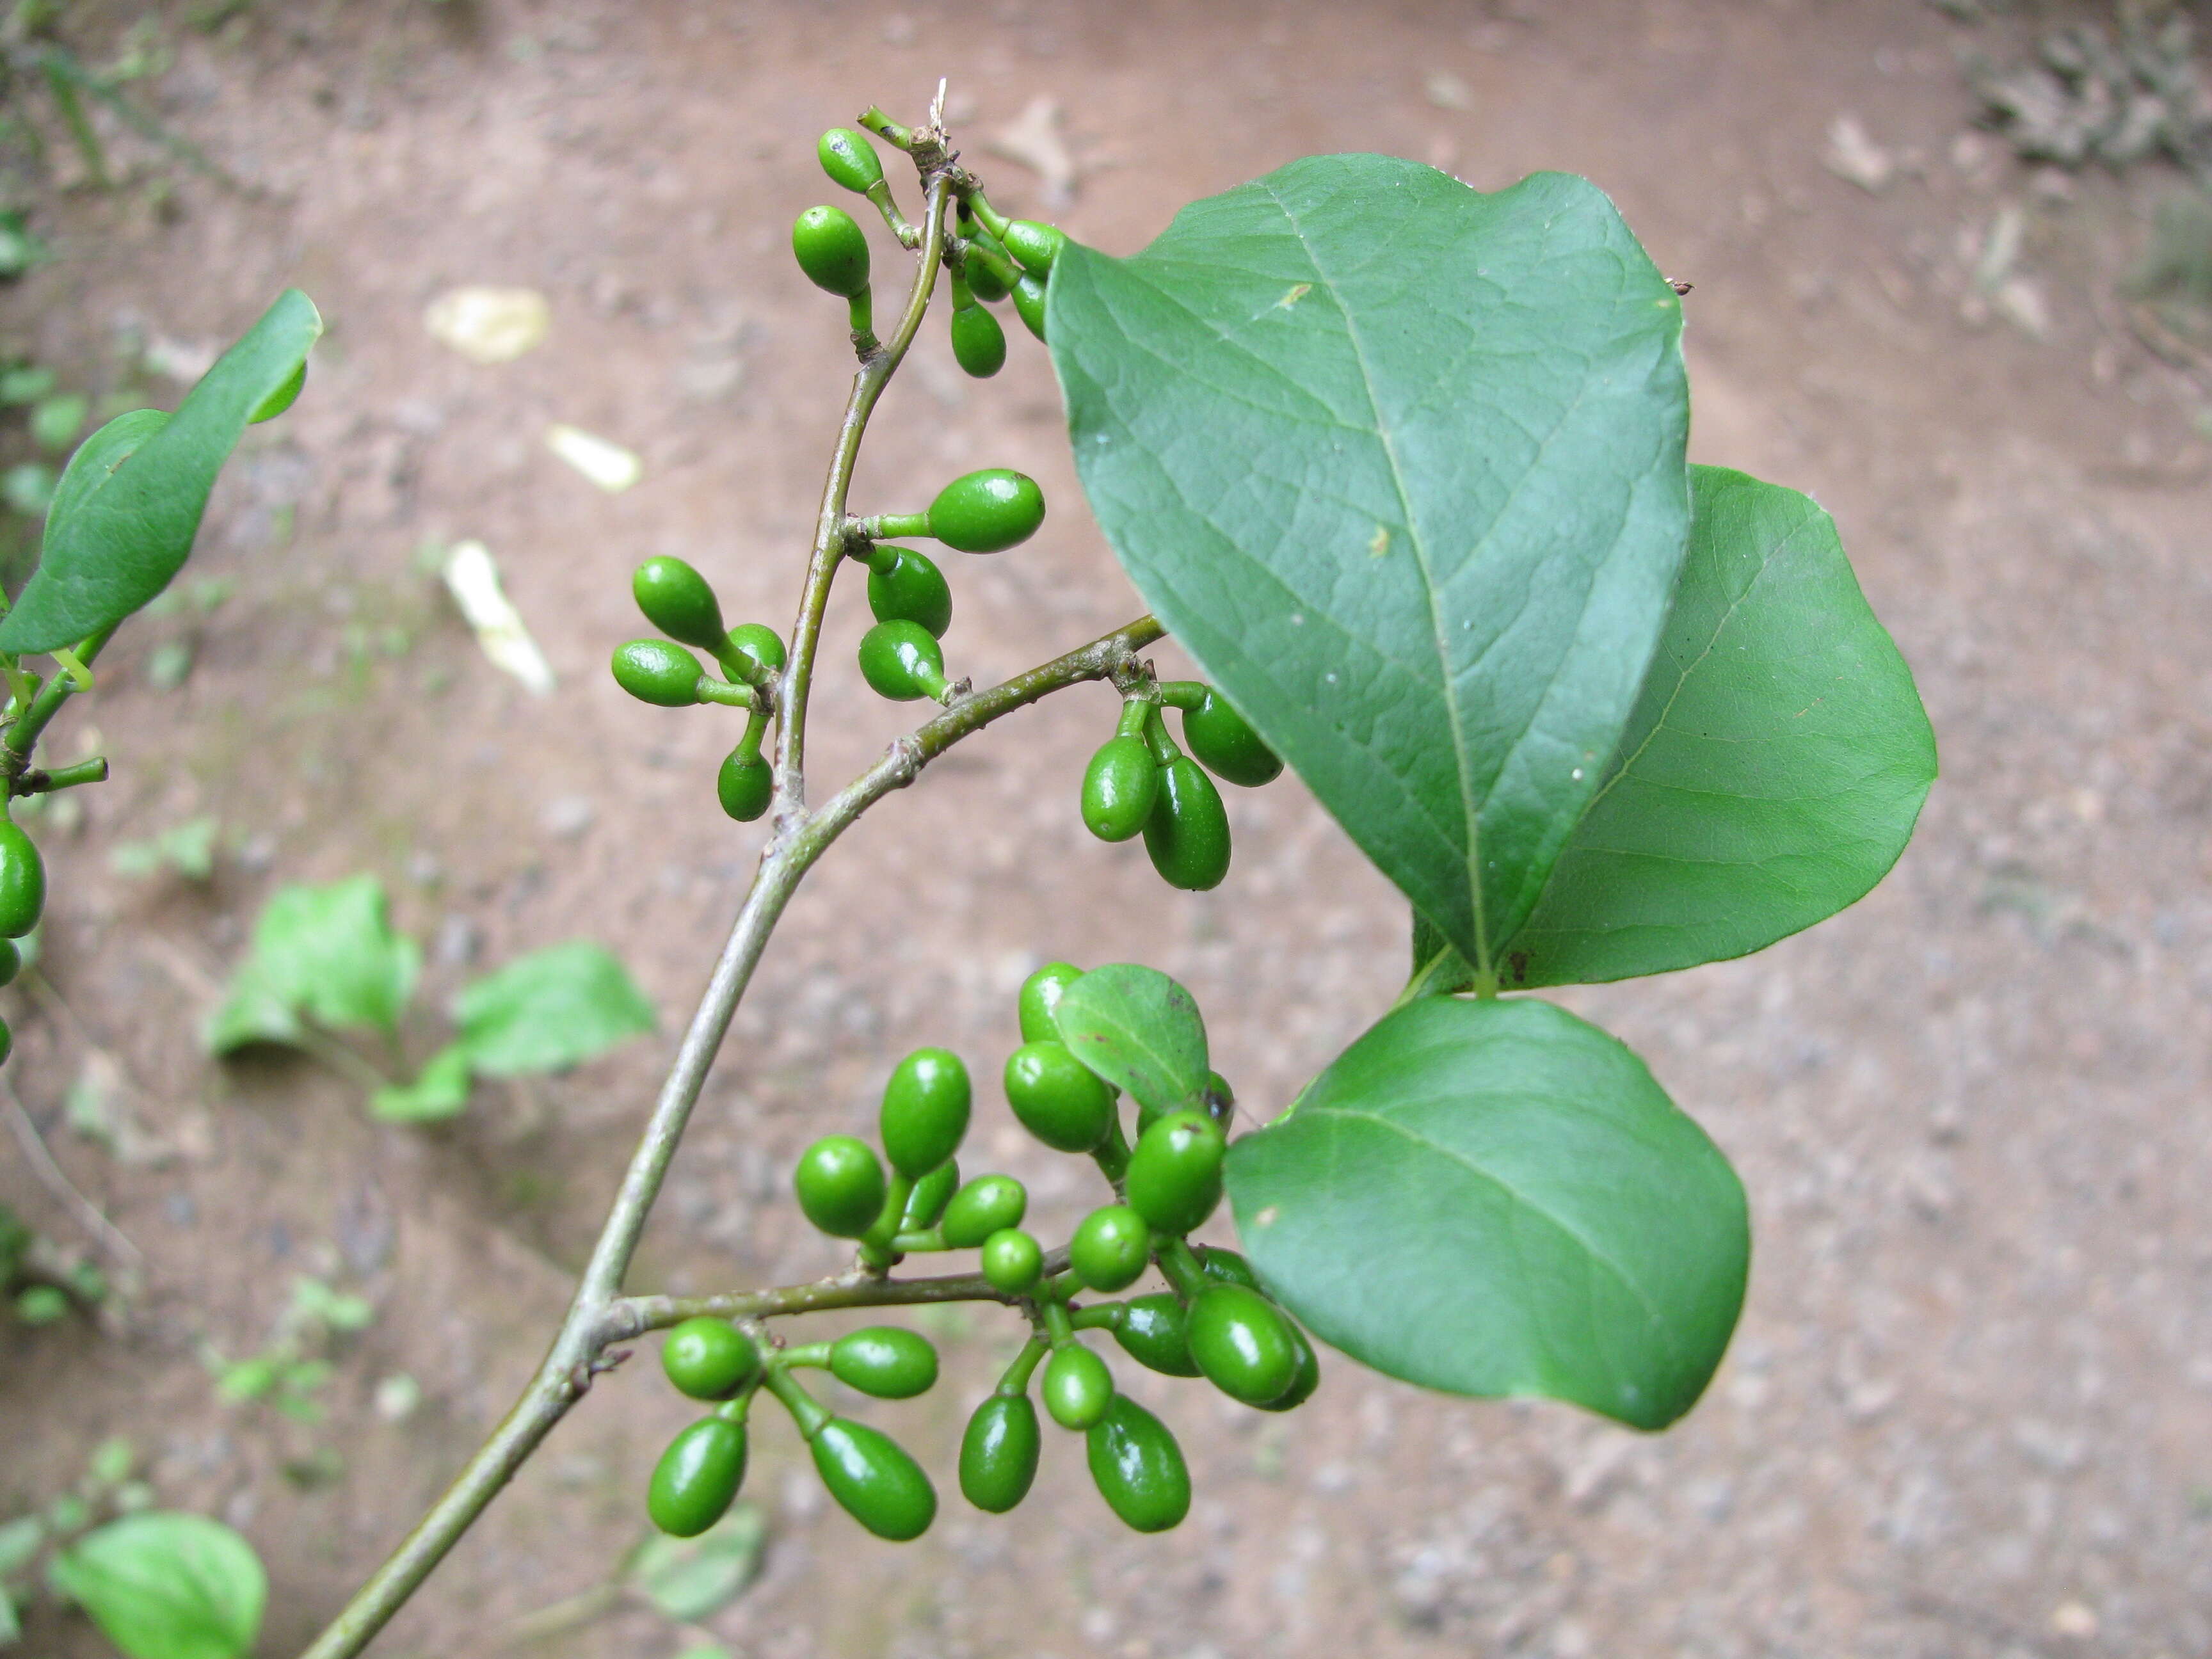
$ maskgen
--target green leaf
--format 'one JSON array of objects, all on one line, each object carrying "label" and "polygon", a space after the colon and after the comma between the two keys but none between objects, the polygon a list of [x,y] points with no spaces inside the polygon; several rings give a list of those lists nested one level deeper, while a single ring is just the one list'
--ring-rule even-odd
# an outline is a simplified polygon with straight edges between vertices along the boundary
[{"label": "green leaf", "polygon": [[371,1115],[385,1121],[420,1122],[444,1121],[459,1115],[468,1104],[472,1077],[469,1053],[464,1045],[455,1042],[432,1057],[412,1084],[380,1089],[371,1097]]},{"label": "green leaf", "polygon": [[1687,536],[1686,391],[1680,350],[1680,303],[1604,196],[1584,179],[1545,173],[1486,196],[1428,167],[1382,156],[1312,157],[1183,210],[1155,244],[1126,261],[1071,244],[1054,265],[1047,331],[1066,398],[1074,454],[1093,512],[1146,602],[1384,872],[1479,967],[1527,916],[1614,746],[1656,644]]},{"label": "green leaf", "polygon": [[130,1516],[94,1531],[57,1558],[51,1572],[57,1589],[81,1604],[129,1659],[239,1659],[251,1650],[259,1626],[266,1595],[266,1575],[252,1546],[233,1530],[209,1518],[185,1513],[155,1511]]},{"label": "green leaf", "polygon": [[1570,1401],[1642,1429],[1664,1427],[1693,1404],[1724,1353],[1744,1293],[1750,1239],[1742,1188],[1719,1150],[1668,1099],[1636,1055],[1607,1035],[1543,1001],[1431,999],[1394,1011],[1352,1045],[1311,1085],[1291,1114],[1231,1146],[1226,1178],[1243,1244],[1265,1285],[1319,1336],[1385,1374],[1447,1392],[1480,1396],[1540,1395]]},{"label": "green leaf", "polygon": [[763,1513],[752,1504],[740,1503],[714,1527],[692,1540],[656,1535],[637,1551],[628,1567],[629,1582],[670,1620],[687,1623],[704,1619],[737,1598],[757,1575],[766,1529]]},{"label": "green leaf", "polygon": [[364,875],[322,886],[288,885],[272,896],[256,924],[252,951],[206,1035],[210,1051],[222,1054],[253,1040],[297,1043],[301,1014],[331,1030],[374,1026],[391,1033],[412,993],[420,966],[420,949],[390,927],[383,888],[374,878]]},{"label": "green leaf", "polygon": [[1054,1018],[1062,1040],[1086,1068],[1143,1104],[1166,1112],[1197,1103],[1207,1081],[1208,1047],[1203,1022],[1192,994],[1165,974],[1139,964],[1117,963],[1091,969],[1067,987],[1055,1007]]},{"label": "green leaf", "polygon": [[1861,593],[1829,515],[1806,496],[1735,471],[1703,466],[1693,470],[1695,514],[1691,548],[1661,646],[1597,797],[1574,833],[1535,911],[1502,954],[1508,984],[1552,985],[1651,974],[1753,952],[1854,903],[1886,875],[1905,848],[1937,769],[1935,739],[1907,666]]},{"label": "green leaf", "polygon": [[[190,392],[175,415],[154,429],[143,410],[118,419],[137,422],[136,448],[118,456],[111,445],[77,491],[63,490],[49,514],[41,559],[13,611],[0,621],[0,651],[26,653],[67,647],[123,619],[160,592],[187,559],[214,480],[258,408],[298,370],[322,329],[321,319],[306,295],[289,289]],[[114,428],[112,422],[90,443]]]},{"label": "green leaf", "polygon": [[0,1525],[0,1579],[14,1575],[29,1564],[46,1540],[46,1530],[43,1522],[36,1516],[24,1516]]},{"label": "green leaf", "polygon": [[523,956],[463,989],[454,1006],[460,1046],[475,1072],[494,1076],[556,1071],[586,1060],[654,1027],[655,1010],[616,957],[595,943],[579,939]]}]

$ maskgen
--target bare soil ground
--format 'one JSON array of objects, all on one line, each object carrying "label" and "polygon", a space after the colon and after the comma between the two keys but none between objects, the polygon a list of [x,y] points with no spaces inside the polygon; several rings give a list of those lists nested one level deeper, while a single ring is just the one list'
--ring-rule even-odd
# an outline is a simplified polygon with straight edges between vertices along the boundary
[{"label": "bare soil ground", "polygon": [[[240,1527],[270,1565],[275,1592],[262,1651],[304,1642],[433,1495],[526,1377],[578,1265],[759,844],[711,799],[731,722],[623,697],[603,668],[637,630],[625,581],[638,558],[692,559],[736,613],[785,623],[846,374],[842,322],[790,265],[790,215],[827,194],[814,136],[875,100],[918,115],[939,74],[994,195],[1036,209],[1040,183],[980,142],[1048,95],[1084,170],[1062,222],[1115,251],[1139,246],[1183,203],[1307,152],[1389,150],[1451,168],[1479,188],[1540,167],[1583,172],[1613,193],[1688,301],[1698,458],[1813,490],[1838,517],[1875,607],[1914,665],[1944,747],[1920,837],[1889,883],[1841,919],[1754,959],[1566,999],[1630,1041],[1738,1164],[1753,1199],[1757,1258],[1750,1304],[1726,1367],[1683,1425],[1646,1439],[1563,1408],[1449,1401],[1331,1365],[1310,1408],[1265,1418],[1146,1375],[1129,1381],[1192,1450],[1199,1497],[1181,1531],[1122,1531],[1059,1443],[1029,1504],[1007,1520],[952,1501],[924,1540],[893,1547],[826,1504],[793,1437],[768,1425],[749,1491],[769,1523],[763,1577],[707,1631],[734,1652],[799,1656],[1262,1653],[2026,1659],[2212,1656],[2212,446],[2192,433],[2206,394],[2137,345],[2113,297],[2157,199],[2179,186],[2160,168],[2042,181],[1971,132],[1956,55],[2019,52],[2039,11],[1971,28],[1912,0],[1592,0],[1487,5],[293,1],[243,9],[211,36],[162,15],[179,55],[149,95],[255,195],[178,174],[173,200],[71,191],[44,222],[62,259],[0,297],[0,327],[83,379],[111,374],[118,332],[212,343],[297,283],[331,323],[313,382],[285,421],[258,430],[226,478],[195,568],[234,580],[214,613],[130,629],[56,748],[116,763],[81,823],[46,832],[53,878],[47,967],[76,1023],[11,989],[9,1074],[76,1180],[151,1260],[126,1329],[10,1329],[0,1348],[0,1511],[51,1495],[102,1435],[131,1436],[167,1502]],[[635,1276],[686,1290],[809,1278],[836,1265],[785,1196],[805,1141],[866,1121],[891,1061],[921,1042],[947,1042],[988,1079],[1014,1041],[1012,994],[1037,960],[1143,958],[1200,993],[1224,1069],[1262,1116],[1388,1004],[1402,972],[1404,907],[1290,781],[1234,801],[1237,865],[1213,894],[1163,888],[1140,854],[1082,833],[1073,792],[1108,694],[1068,695],[968,746],[866,823],[801,895],[742,1014]],[[665,1011],[663,1034],[556,1081],[485,1090],[458,1127],[434,1133],[373,1125],[337,1079],[285,1059],[216,1066],[193,1036],[276,884],[379,873],[431,943],[424,1054],[441,1036],[434,1010],[474,967],[581,933],[617,947]],[[1082,510],[1043,355],[1024,339],[988,386],[963,383],[936,332],[897,387],[862,468],[861,510],[903,509],[969,465],[1021,466],[1043,480],[1054,512],[1021,551],[956,570],[956,672],[999,677],[1137,609]],[[685,1415],[649,1352],[604,1382],[385,1637],[389,1655],[491,1652],[507,1622],[586,1589],[641,1535],[642,1484]],[[371,1297],[377,1322],[343,1352],[319,1425],[214,1397],[202,1347],[250,1352],[265,1337],[295,1274]],[[479,538],[562,678],[544,702],[480,656],[417,551]],[[931,1397],[866,1413],[948,1471],[967,1408],[1010,1349],[990,1310],[943,1316],[949,1378]],[[456,283],[524,283],[549,296],[549,341],[499,368],[434,343],[426,303]],[[840,599],[815,720],[823,776],[862,765],[899,728],[844,669],[865,615]],[[58,1121],[90,1042],[142,1085],[136,1114],[171,1155],[125,1162]],[[225,849],[213,884],[128,880],[106,852],[204,811],[221,815]],[[1997,216],[2023,210],[2021,270],[2045,301],[2041,340],[1972,299],[1972,272]],[[1072,1221],[1085,1195],[1024,1145],[987,1088],[975,1150]],[[546,1654],[677,1653],[696,1636],[629,1606],[545,1641]],[[604,496],[547,453],[548,421],[567,421],[635,447],[645,481]],[[1879,194],[1823,167],[1832,122],[1854,114],[1902,164]],[[0,1198],[58,1237],[71,1224],[18,1159],[0,1160]],[[103,1650],[82,1621],[41,1613],[34,1654]],[[379,1380],[406,1373],[423,1405],[403,1423],[373,1409]],[[149,679],[154,649],[189,637],[190,678],[172,691]],[[344,1473],[319,1484],[287,1476],[320,1447]]]}]

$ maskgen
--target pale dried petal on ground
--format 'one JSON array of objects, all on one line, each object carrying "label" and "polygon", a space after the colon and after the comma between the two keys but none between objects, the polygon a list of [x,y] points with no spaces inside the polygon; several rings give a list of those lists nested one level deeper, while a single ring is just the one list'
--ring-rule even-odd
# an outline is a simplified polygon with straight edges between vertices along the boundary
[{"label": "pale dried petal on ground", "polygon": [[1896,162],[1890,152],[1874,142],[1855,114],[1841,114],[1830,125],[1827,144],[1821,155],[1822,164],[1833,174],[1874,194],[1883,191],[1896,174]]},{"label": "pale dried petal on ground", "polygon": [[605,439],[563,423],[555,423],[547,428],[546,441],[550,450],[596,486],[610,494],[621,493],[634,486],[642,476],[642,459],[635,453]]},{"label": "pale dried petal on ground", "polygon": [[534,289],[466,286],[451,289],[434,300],[424,313],[424,326],[435,340],[476,362],[489,366],[515,360],[543,343],[550,330],[550,313],[546,298]]},{"label": "pale dried petal on ground", "polygon": [[496,666],[517,678],[534,695],[548,696],[556,684],[552,668],[501,587],[496,563],[483,543],[472,540],[456,544],[447,557],[442,573],[447,586],[488,659]]}]

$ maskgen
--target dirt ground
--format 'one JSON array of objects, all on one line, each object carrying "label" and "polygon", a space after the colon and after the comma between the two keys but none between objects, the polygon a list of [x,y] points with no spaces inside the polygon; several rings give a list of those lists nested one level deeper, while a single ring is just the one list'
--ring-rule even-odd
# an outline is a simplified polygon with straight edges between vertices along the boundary
[{"label": "dirt ground", "polygon": [[[1014,1517],[981,1517],[951,1495],[959,1425],[1013,1340],[995,1310],[937,1318],[949,1375],[925,1401],[866,1408],[937,1472],[947,1508],[921,1543],[876,1544],[823,1500],[788,1430],[763,1421],[748,1489],[769,1528],[760,1582],[693,1632],[632,1603],[534,1643],[544,1655],[676,1654],[708,1638],[745,1656],[1241,1658],[1250,1654],[2200,1659],[2212,1655],[2212,458],[2207,396],[2136,343],[2114,295],[2173,173],[2039,176],[1970,126],[1959,54],[2014,55],[2047,10],[1969,26],[1915,0],[1591,0],[1571,4],[645,3],[292,0],[245,8],[210,35],[161,13],[175,65],[142,94],[257,190],[228,192],[118,140],[140,184],[62,197],[40,222],[62,257],[0,297],[0,331],[95,385],[113,379],[120,338],[212,345],[297,283],[331,323],[305,398],[252,439],[218,492],[194,569],[236,584],[221,608],[133,624],[55,734],[58,758],[100,748],[117,775],[44,835],[53,880],[46,967],[68,1012],[6,991],[13,1080],[67,1170],[149,1258],[120,1334],[73,1322],[0,1338],[0,1519],[59,1490],[104,1435],[131,1437],[163,1502],[226,1517],[264,1553],[274,1584],[262,1653],[291,1651],[337,1607],[506,1407],[541,1351],[760,842],[711,801],[734,717],[645,708],[607,679],[607,649],[638,632],[626,573],[657,551],[699,563],[734,613],[786,625],[848,367],[839,314],[790,265],[788,219],[827,196],[813,137],[871,100],[918,117],[937,78],[997,200],[1042,210],[1042,179],[983,144],[1040,96],[1057,100],[1080,175],[1060,222],[1109,251],[1140,246],[1179,205],[1307,152],[1380,149],[1437,163],[1485,189],[1553,167],[1601,182],[1688,298],[1696,453],[1812,491],[1836,514],[1869,593],[1917,670],[1945,771],[1899,870],[1854,911],[1752,960],[1565,998],[1634,1044],[1743,1171],[1758,1245],[1746,1318],[1710,1396],[1672,1433],[1641,1437],[1565,1408],[1435,1398],[1335,1362],[1311,1407],[1279,1419],[1139,1373],[1193,1455],[1198,1501],[1179,1532],[1142,1539],[1111,1522],[1066,1442]],[[814,1134],[862,1127],[897,1054],[945,1042],[989,1079],[1015,1038],[1011,994],[1036,961],[1145,959],[1198,990],[1223,1068],[1262,1116],[1386,1006],[1403,975],[1404,907],[1291,781],[1232,801],[1237,863],[1223,889],[1194,899],[1080,830],[1073,787],[1112,706],[1084,690],[977,738],[858,829],[802,891],[734,1028],[632,1282],[694,1291],[811,1277],[838,1265],[787,1198],[791,1160]],[[664,1011],[661,1036],[531,1089],[488,1086],[450,1130],[374,1125],[352,1088],[305,1060],[205,1060],[194,1031],[276,884],[375,872],[430,957],[414,1052],[444,1040],[438,1007],[462,978],[521,950],[584,933],[617,948]],[[957,567],[952,669],[995,679],[1136,613],[1079,501],[1047,361],[1024,337],[998,381],[963,384],[933,328],[865,452],[857,510],[908,510],[953,471],[1003,463],[1039,477],[1054,512],[1034,544]],[[684,1411],[647,1351],[598,1388],[378,1644],[390,1656],[494,1652],[521,1617],[593,1587],[641,1534],[644,1477]],[[303,1272],[371,1298],[377,1321],[342,1351],[319,1426],[216,1401],[202,1355],[254,1350]],[[538,701],[485,663],[425,561],[464,537],[485,541],[561,679]],[[464,362],[424,332],[425,304],[466,283],[532,285],[551,301],[548,343],[500,368]],[[819,776],[850,773],[901,723],[847,668],[866,610],[842,594],[814,712]],[[60,1121],[92,1044],[126,1067],[144,1146],[119,1159]],[[1062,1161],[1025,1146],[988,1085],[969,1158],[1030,1178],[1048,1226],[1090,1201]],[[213,883],[116,876],[107,850],[208,811],[225,827]],[[640,486],[604,495],[545,451],[549,421],[606,434],[643,456]],[[1976,296],[1972,273],[2008,206],[2042,337]],[[1849,113],[1899,166],[1875,193],[1823,166],[1832,122]],[[9,1143],[0,1198],[58,1238],[77,1236]],[[83,1621],[39,1613],[27,1653],[104,1652]],[[423,1399],[399,1422],[374,1409],[379,1382],[404,1373]],[[174,690],[149,671],[170,641],[195,653]]]}]

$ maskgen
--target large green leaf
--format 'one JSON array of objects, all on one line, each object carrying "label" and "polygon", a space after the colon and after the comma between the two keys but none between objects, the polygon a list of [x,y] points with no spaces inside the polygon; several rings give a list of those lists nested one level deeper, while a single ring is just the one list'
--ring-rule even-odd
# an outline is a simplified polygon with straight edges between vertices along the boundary
[{"label": "large green leaf", "polygon": [[654,1027],[656,1011],[617,958],[595,943],[579,939],[526,955],[462,989],[454,1009],[461,1036],[457,1045],[473,1071],[494,1076],[555,1071],[580,1063]]},{"label": "large green leaf", "polygon": [[1161,1112],[1198,1104],[1207,1082],[1208,1043],[1202,1019],[1192,993],[1167,975],[1140,964],[1115,963],[1091,969],[1066,987],[1054,1010],[1054,1020],[1071,1052],[1094,1073],[1141,1103]]},{"label": "large green leaf", "polygon": [[1662,641],[1597,797],[1574,831],[1536,909],[1501,954],[1507,984],[1541,985],[1620,979],[1743,955],[1822,920],[1863,897],[1893,865],[1907,842],[1936,770],[1936,743],[1907,666],[1862,595],[1829,516],[1807,496],[1730,470],[1695,468],[1692,542]]},{"label": "large green leaf", "polygon": [[87,1534],[55,1559],[50,1572],[58,1589],[83,1607],[106,1635],[131,1659],[240,1659],[252,1649],[267,1595],[265,1573],[252,1546],[233,1530],[210,1518],[185,1513],[155,1511],[129,1516]]},{"label": "large green leaf", "polygon": [[1640,1428],[1664,1427],[1693,1404],[1723,1356],[1743,1298],[1750,1244],[1743,1191],[1724,1158],[1624,1045],[1562,1010],[1541,1001],[1432,998],[1389,1013],[1328,1066],[1285,1118],[1231,1146],[1227,1181],[1243,1247],[1267,1287],[1323,1339],[1388,1375],[1451,1393],[1485,1396],[1537,1395],[1572,1401]]},{"label": "large green leaf", "polygon": [[420,949],[390,927],[383,889],[374,878],[364,875],[323,886],[288,885],[271,897],[256,924],[252,952],[206,1033],[210,1050],[220,1054],[256,1041],[297,1043],[301,1015],[331,1030],[370,1027],[394,1032],[420,972]]},{"label": "large green leaf", "polygon": [[128,616],[159,593],[187,559],[214,480],[253,416],[296,375],[323,325],[305,294],[288,289],[192,389],[174,415],[163,420],[154,411],[133,411],[101,428],[73,458],[49,513],[40,561],[13,611],[0,621],[0,651],[26,653],[69,647]]},{"label": "large green leaf", "polygon": [[1584,179],[1543,173],[1490,196],[1412,161],[1355,155],[1309,159],[1183,210],[1156,243],[1127,260],[1071,245],[1055,264],[1047,329],[1066,398],[1074,454],[1093,512],[1146,600],[1370,856],[1472,961],[1486,965],[1531,909],[1633,706],[1687,539],[1686,391],[1680,351],[1680,303],[1604,196]]}]

